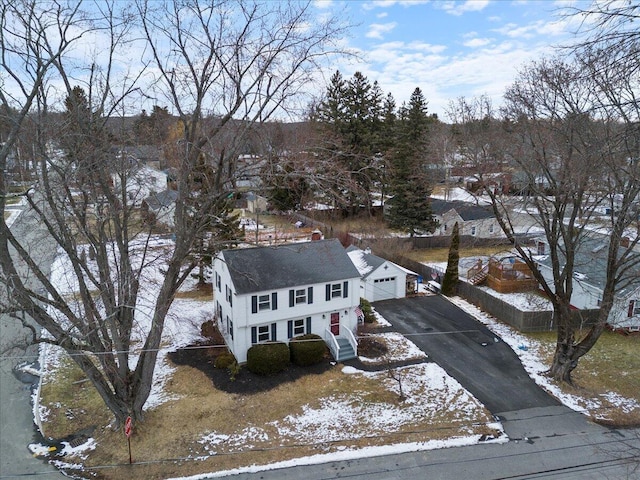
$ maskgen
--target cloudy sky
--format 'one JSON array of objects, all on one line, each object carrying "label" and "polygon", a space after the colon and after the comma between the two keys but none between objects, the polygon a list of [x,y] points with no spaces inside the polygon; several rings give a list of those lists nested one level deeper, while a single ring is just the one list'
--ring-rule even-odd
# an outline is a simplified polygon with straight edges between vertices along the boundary
[{"label": "cloudy sky", "polygon": [[491,97],[495,106],[499,106],[505,87],[512,83],[518,70],[529,62],[551,52],[555,46],[568,44],[578,26],[578,19],[563,16],[568,5],[588,5],[581,1],[526,0],[413,0],[409,1],[391,0],[376,1],[356,0],[318,0],[315,5],[319,10],[340,12],[357,25],[352,31],[352,37],[345,39],[349,47],[354,48],[362,57],[362,61],[334,65],[347,77],[360,70],[371,81],[377,80],[384,92],[392,92],[398,105],[407,100],[415,87],[420,87],[428,101],[430,113],[436,113],[445,121],[447,102],[460,96],[468,97],[485,94]]}]

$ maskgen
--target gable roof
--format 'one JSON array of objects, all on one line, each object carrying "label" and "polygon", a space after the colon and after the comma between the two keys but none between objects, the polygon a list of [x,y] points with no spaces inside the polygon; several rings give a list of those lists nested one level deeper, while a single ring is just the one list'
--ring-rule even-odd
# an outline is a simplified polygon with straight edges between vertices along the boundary
[{"label": "gable roof", "polygon": [[152,210],[159,210],[164,207],[168,207],[175,203],[178,197],[178,192],[174,190],[164,190],[164,191],[153,193],[148,197],[144,200],[147,204]]},{"label": "gable roof", "polygon": [[478,220],[481,219],[492,218],[495,216],[492,210],[488,207],[481,206],[462,201],[448,201],[439,199],[431,198],[431,209],[434,214],[441,215],[453,209],[457,212],[464,221]]},{"label": "gable roof", "polygon": [[347,249],[348,255],[362,277],[364,278],[374,271],[386,261],[386,260],[351,245]]},{"label": "gable roof", "polygon": [[360,249],[354,245],[350,245],[347,249],[347,253],[359,272],[363,279],[368,276],[382,265],[387,262],[407,274],[414,275],[418,276],[418,274],[401,266],[366,251]]},{"label": "gable roof", "polygon": [[345,249],[337,239],[288,244],[274,247],[260,247],[222,251],[221,255],[229,270],[237,294],[242,294],[338,281],[360,277],[359,272],[349,258]]},{"label": "gable roof", "polygon": [[[574,281],[587,283],[601,290],[605,287],[609,246],[609,237],[594,233],[585,237],[578,245],[575,252],[574,265]],[[616,290],[616,297],[623,298],[633,292],[640,286],[640,252],[633,251],[630,255],[626,271],[622,273],[619,284]],[[550,255],[535,256],[537,262],[552,269],[552,263]],[[559,252],[561,257],[559,261],[564,262],[563,248]],[[548,244],[546,238],[539,238],[535,240]],[[621,247],[618,251],[619,256],[623,255],[625,248]]]}]

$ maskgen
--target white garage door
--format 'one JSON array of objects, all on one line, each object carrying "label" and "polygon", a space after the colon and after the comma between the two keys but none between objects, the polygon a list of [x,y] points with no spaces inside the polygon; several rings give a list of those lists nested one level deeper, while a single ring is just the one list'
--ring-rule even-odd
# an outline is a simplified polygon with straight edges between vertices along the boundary
[{"label": "white garage door", "polygon": [[377,301],[396,298],[396,284],[397,280],[396,277],[388,277],[386,278],[375,279],[373,285],[373,301]]}]

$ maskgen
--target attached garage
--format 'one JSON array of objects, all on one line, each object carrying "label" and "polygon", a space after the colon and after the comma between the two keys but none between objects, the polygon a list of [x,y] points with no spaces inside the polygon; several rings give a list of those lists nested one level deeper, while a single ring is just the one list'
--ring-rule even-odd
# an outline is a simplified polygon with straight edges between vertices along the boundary
[{"label": "attached garage", "polygon": [[348,255],[362,276],[360,285],[361,291],[360,296],[371,302],[400,298],[404,298],[408,294],[415,293],[417,286],[417,274],[389,261],[353,246],[350,246],[347,250]]},{"label": "attached garage", "polygon": [[372,301],[377,301],[398,298],[396,297],[397,287],[397,277],[386,277],[384,278],[379,278],[373,279]]}]

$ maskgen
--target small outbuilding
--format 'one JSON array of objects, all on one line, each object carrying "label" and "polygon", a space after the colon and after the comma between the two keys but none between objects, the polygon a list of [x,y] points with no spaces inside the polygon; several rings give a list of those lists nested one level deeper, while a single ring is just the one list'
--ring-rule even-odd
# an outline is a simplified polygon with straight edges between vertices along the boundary
[{"label": "small outbuilding", "polygon": [[392,299],[402,298],[417,291],[418,274],[387,260],[372,254],[369,250],[362,250],[352,245],[346,249],[349,257],[361,275],[360,296],[371,302]]}]

